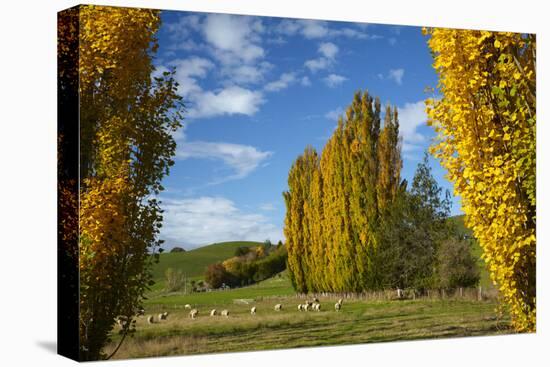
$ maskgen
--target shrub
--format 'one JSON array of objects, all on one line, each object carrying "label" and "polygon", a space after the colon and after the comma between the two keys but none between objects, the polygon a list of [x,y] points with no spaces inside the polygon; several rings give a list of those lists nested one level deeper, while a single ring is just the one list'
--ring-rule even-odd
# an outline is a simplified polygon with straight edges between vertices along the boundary
[{"label": "shrub", "polygon": [[470,287],[478,285],[480,278],[480,273],[476,261],[471,252],[472,240],[464,240],[452,238],[442,242],[438,252],[438,261],[440,286],[444,288]]},{"label": "shrub", "polygon": [[175,270],[171,268],[167,268],[165,272],[166,286],[166,290],[170,292],[178,291],[184,287],[185,283],[185,276],[182,270]]}]

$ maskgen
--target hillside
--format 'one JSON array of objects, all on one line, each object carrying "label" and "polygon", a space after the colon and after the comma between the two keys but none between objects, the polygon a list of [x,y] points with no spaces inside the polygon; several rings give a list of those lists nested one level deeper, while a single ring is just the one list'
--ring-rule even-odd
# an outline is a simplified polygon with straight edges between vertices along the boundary
[{"label": "hillside", "polygon": [[175,270],[179,269],[183,270],[187,277],[192,278],[202,277],[207,266],[214,263],[227,259],[233,256],[237,248],[245,246],[250,247],[262,245],[262,242],[242,241],[229,242],[217,243],[209,245],[185,252],[169,253],[164,253],[160,255],[160,262],[153,267],[153,275],[155,282],[159,283],[164,281],[164,276],[166,269],[171,268]]},{"label": "hillside", "polygon": [[[481,259],[482,251],[478,241],[474,239],[474,244],[472,248],[472,253],[477,260],[478,258],[478,267],[479,265],[481,279],[480,280],[480,285],[484,288],[494,288],[493,287],[487,268],[486,270],[485,262]],[[455,224],[459,233],[466,235],[473,238],[473,234],[472,230],[466,227],[464,222],[465,218],[465,215],[458,215],[449,218],[448,220]]]}]

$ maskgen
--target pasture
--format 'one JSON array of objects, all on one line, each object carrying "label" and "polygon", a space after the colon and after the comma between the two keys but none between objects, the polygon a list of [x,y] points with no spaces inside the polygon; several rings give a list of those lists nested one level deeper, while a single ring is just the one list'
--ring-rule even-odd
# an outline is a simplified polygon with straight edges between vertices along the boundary
[{"label": "pasture", "polygon": [[[244,351],[408,340],[436,338],[504,334],[512,332],[507,316],[500,317],[496,312],[497,302],[492,298],[477,301],[473,298],[422,298],[403,300],[374,299],[368,300],[345,300],[341,312],[334,311],[335,297],[320,297],[321,311],[299,312],[296,305],[305,301],[296,296],[285,273],[255,285],[231,290],[189,294],[165,294],[150,298],[145,305],[146,316],[137,319],[137,331],[133,337],[127,338],[114,358],[121,359],[126,358]],[[168,319],[149,325],[146,320],[147,315],[155,315],[164,311],[170,312]],[[200,312],[196,319],[189,318],[189,310],[184,308],[184,304],[190,304]],[[106,347],[107,353],[116,346],[118,335],[111,344]],[[229,309],[229,317],[218,316],[222,309]],[[276,312],[273,308],[278,302],[283,305],[282,311]],[[257,306],[257,315],[250,315],[251,306]],[[211,318],[209,312],[215,308],[219,314]]]}]

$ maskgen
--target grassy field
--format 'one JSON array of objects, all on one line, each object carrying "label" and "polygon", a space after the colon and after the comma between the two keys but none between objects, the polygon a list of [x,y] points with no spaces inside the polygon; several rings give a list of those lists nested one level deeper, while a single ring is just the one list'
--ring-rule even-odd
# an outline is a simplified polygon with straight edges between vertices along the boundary
[{"label": "grassy field", "polygon": [[196,249],[184,252],[171,253],[167,252],[160,255],[159,263],[154,265],[153,270],[153,276],[156,283],[153,287],[153,291],[158,291],[164,288],[165,274],[166,269],[171,268],[175,270],[180,269],[184,271],[188,279],[202,279],[206,268],[209,265],[229,258],[234,256],[235,250],[239,247],[251,247],[263,244],[259,242],[241,241],[217,243]]},{"label": "grassy field", "polygon": [[[125,358],[239,351],[393,341],[431,338],[505,334],[510,332],[508,317],[498,318],[496,312],[496,300],[481,301],[461,299],[371,300],[345,300],[341,312],[334,312],[335,298],[321,298],[322,312],[299,312],[296,305],[304,301],[295,296],[285,273],[253,286],[225,291],[216,291],[189,295],[169,294],[149,299],[145,306],[147,315],[166,311],[170,313],[168,320],[148,325],[145,317],[138,318],[136,335],[125,342],[114,358]],[[198,318],[193,320],[188,317],[189,310],[182,308],[187,302],[200,311]],[[209,317],[212,308],[219,310],[226,309],[231,313],[228,318],[219,316]],[[276,303],[283,303],[283,310],[277,313],[273,308]],[[257,315],[250,315],[249,311],[251,306],[257,306]],[[107,352],[113,349],[116,344],[116,340],[106,348]]]},{"label": "grassy field", "polygon": [[[237,247],[261,245],[257,242],[226,242],[211,245],[183,253],[167,253],[161,255],[159,264],[155,265],[154,276],[156,283],[145,302],[146,316],[137,320],[137,333],[125,341],[115,358],[126,358],[244,351],[392,341],[511,333],[508,316],[497,316],[497,299],[490,297],[478,302],[475,289],[466,297],[422,298],[403,300],[392,300],[386,295],[364,299],[346,299],[343,308],[339,313],[334,310],[335,297],[320,297],[322,312],[299,312],[296,306],[304,300],[297,297],[285,272],[255,285],[227,290],[185,294],[181,292],[167,293],[164,289],[164,272],[168,267],[185,270],[188,279],[201,279],[207,265],[232,257]],[[480,259],[481,282],[484,292],[494,292],[483,262]],[[168,319],[148,325],[145,318],[166,311],[170,313]],[[451,218],[465,235],[471,233],[463,224],[463,215]],[[186,303],[199,310],[198,318],[193,320],[188,317],[189,310],[183,308]],[[209,316],[211,309],[229,310],[230,317]],[[112,343],[104,350],[108,353],[114,349],[120,336],[115,335]],[[281,312],[274,311],[273,306],[279,302],[284,306]],[[477,258],[481,253],[478,243],[472,250]],[[251,306],[257,306],[257,315],[250,315]]]}]

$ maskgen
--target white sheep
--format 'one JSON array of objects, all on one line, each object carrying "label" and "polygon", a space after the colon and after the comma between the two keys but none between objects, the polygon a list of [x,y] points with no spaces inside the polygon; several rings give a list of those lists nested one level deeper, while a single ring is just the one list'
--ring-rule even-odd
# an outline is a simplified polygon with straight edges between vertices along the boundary
[{"label": "white sheep", "polygon": [[256,314],[256,310],[257,310],[255,306],[253,307],[252,307],[250,311],[251,315],[255,315]]},{"label": "white sheep", "polygon": [[300,311],[300,312],[304,310],[305,309],[305,305],[301,304],[298,304],[298,311]]},{"label": "white sheep", "polygon": [[190,309],[193,307],[189,304],[185,304],[184,308],[186,309]]},{"label": "white sheep", "polygon": [[338,301],[335,305],[335,309],[337,312],[340,311],[340,310],[342,306],[343,305],[339,302]]},{"label": "white sheep", "polygon": [[166,320],[168,315],[168,312],[162,312],[164,313],[160,313],[158,316],[158,319],[161,320]]},{"label": "white sheep", "polygon": [[304,309],[306,312],[309,311],[310,305],[309,301],[308,303],[307,301],[304,305]]},{"label": "white sheep", "polygon": [[338,302],[341,306],[343,303],[343,299],[339,299]]},{"label": "white sheep", "polygon": [[215,316],[217,312],[217,310],[216,309],[212,309],[210,313],[210,316]]},{"label": "white sheep", "polygon": [[154,317],[155,316],[151,315],[149,317],[148,315],[147,321],[149,324],[153,324],[155,321],[154,322]]},{"label": "white sheep", "polygon": [[229,311],[226,309],[225,309],[221,311],[221,316],[223,316],[228,317],[229,315]]},{"label": "white sheep", "polygon": [[281,311],[282,309],[282,304],[277,304],[274,306],[274,310],[277,311]]},{"label": "white sheep", "polygon": [[314,303],[312,307],[313,310],[316,311],[320,311],[321,306],[320,303]]},{"label": "white sheep", "polygon": [[314,297],[313,300],[314,303],[319,303],[319,299],[316,297]]},{"label": "white sheep", "polygon": [[199,313],[200,312],[196,309],[192,309],[189,314],[190,318],[195,319]]}]

